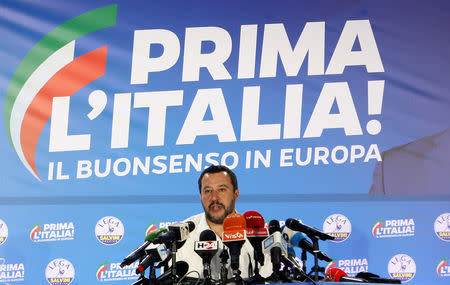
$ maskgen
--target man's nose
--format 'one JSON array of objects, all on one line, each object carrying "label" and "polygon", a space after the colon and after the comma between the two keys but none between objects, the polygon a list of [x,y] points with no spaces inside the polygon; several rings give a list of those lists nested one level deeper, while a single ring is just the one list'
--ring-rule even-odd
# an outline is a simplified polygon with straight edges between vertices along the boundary
[{"label": "man's nose", "polygon": [[215,201],[219,200],[219,192],[216,190],[212,190],[211,192],[212,194],[211,193],[211,198],[214,202]]}]

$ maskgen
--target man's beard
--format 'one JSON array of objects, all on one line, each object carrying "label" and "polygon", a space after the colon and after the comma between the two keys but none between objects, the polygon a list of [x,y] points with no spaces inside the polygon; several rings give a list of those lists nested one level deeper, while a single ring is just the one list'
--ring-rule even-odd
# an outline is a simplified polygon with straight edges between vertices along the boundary
[{"label": "man's beard", "polygon": [[206,219],[216,224],[222,224],[224,220],[226,217],[227,216],[235,211],[235,199],[233,199],[231,203],[229,208],[226,208],[225,205],[219,202],[215,202],[211,203],[208,207],[209,208],[214,205],[220,205],[225,209],[225,213],[221,217],[217,218],[212,217],[203,204],[202,205],[204,209],[205,213]]}]

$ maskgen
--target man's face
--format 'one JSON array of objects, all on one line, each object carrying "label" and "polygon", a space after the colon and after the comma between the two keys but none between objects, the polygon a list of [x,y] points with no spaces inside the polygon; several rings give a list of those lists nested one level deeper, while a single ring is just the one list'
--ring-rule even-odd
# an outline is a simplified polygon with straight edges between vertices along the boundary
[{"label": "man's face", "polygon": [[207,173],[202,177],[200,197],[207,219],[216,224],[222,224],[226,216],[235,211],[235,202],[240,194],[238,189],[233,190],[233,186],[230,178],[227,172],[223,171],[216,173]]}]

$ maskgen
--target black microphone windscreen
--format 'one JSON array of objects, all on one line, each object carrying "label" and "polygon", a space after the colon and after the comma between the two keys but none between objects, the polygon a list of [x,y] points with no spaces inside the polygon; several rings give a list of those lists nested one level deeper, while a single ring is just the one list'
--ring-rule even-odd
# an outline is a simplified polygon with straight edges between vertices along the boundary
[{"label": "black microphone windscreen", "polygon": [[280,225],[278,220],[271,220],[269,223],[269,233],[271,236],[274,232],[281,231]]},{"label": "black microphone windscreen", "polygon": [[285,221],[285,225],[289,228],[292,229],[296,228],[296,226],[298,223],[298,221],[294,219],[290,218],[289,218]]},{"label": "black microphone windscreen", "polygon": [[207,229],[203,231],[200,234],[199,240],[202,241],[213,241],[217,239],[215,234],[214,231],[210,230],[211,229]]},{"label": "black microphone windscreen", "polygon": [[[186,240],[179,242],[178,240],[176,243],[176,247],[178,250],[182,248],[186,242]],[[169,248],[172,246],[170,245],[172,244],[168,243],[166,244],[165,244],[167,248]]]},{"label": "black microphone windscreen", "polygon": [[287,227],[292,230],[302,232],[309,236],[309,237],[313,236],[316,238],[323,240],[333,240],[336,238],[332,236],[322,232],[319,230],[315,228],[308,226],[297,220],[290,218],[286,220],[285,225]]},{"label": "black microphone windscreen", "polygon": [[183,261],[177,261],[176,264],[176,270],[178,277],[182,277],[188,272],[189,268],[189,266],[187,262]]},{"label": "black microphone windscreen", "polygon": [[189,232],[192,232],[195,228],[195,223],[191,221],[187,221],[188,226],[189,228]]}]

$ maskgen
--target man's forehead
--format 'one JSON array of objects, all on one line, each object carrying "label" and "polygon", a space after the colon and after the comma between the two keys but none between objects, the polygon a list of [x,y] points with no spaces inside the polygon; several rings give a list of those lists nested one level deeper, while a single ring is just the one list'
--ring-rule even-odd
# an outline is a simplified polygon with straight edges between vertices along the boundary
[{"label": "man's forehead", "polygon": [[210,173],[205,173],[201,180],[202,184],[202,187],[206,186],[205,183],[214,184],[224,184],[224,183],[228,184],[232,184],[230,175],[225,171],[220,171],[222,172]]}]

